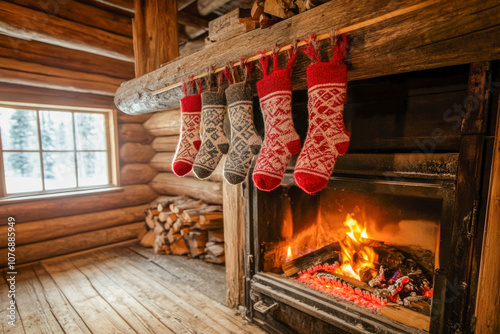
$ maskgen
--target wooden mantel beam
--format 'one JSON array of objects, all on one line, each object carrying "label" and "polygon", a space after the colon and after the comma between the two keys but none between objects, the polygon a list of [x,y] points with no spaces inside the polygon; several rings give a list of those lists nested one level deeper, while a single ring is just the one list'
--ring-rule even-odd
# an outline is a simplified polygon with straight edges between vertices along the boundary
[{"label": "wooden mantel beam", "polygon": [[[112,33],[60,18],[56,16],[52,16],[44,12],[27,8],[11,3],[4,1],[0,1],[0,34],[6,35],[22,39],[38,41],[71,49],[83,51],[129,62],[134,62],[132,40],[132,38]],[[11,46],[15,49],[15,44]]]},{"label": "wooden mantel beam", "polygon": [[[230,61],[237,61],[242,54],[250,56],[265,48],[270,49],[275,42],[279,45],[289,44],[296,38],[304,39],[309,33],[323,34],[335,29],[349,28],[351,69],[349,73],[349,80],[357,80],[380,76],[500,58],[500,48],[498,44],[500,37],[500,8],[495,0],[457,0],[452,2],[444,0],[410,0],[382,2],[375,0],[356,0],[348,3],[333,1],[278,23],[265,30],[257,29],[211,46],[180,58],[151,73],[125,83],[116,91],[115,104],[124,112],[133,115],[174,108],[182,95],[179,87],[152,97],[152,91],[177,83],[187,76],[202,74],[210,64],[220,68]],[[294,67],[292,82],[294,89],[306,89],[305,68],[311,62],[301,52]],[[251,80],[261,79],[260,71],[254,70]],[[322,42],[322,50],[331,53],[331,48]]]}]

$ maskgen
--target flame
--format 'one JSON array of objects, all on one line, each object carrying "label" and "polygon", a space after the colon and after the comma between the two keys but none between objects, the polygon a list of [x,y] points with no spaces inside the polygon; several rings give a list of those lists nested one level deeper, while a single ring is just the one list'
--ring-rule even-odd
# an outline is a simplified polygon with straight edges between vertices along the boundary
[{"label": "flame", "polygon": [[286,259],[289,260],[293,257],[292,256],[291,246],[289,246],[287,250],[287,254]]},{"label": "flame", "polygon": [[340,243],[341,247],[342,264],[338,270],[338,273],[343,275],[361,280],[359,274],[361,270],[368,267],[375,268],[374,263],[376,259],[376,254],[372,248],[365,245],[366,239],[368,239],[368,235],[365,227],[362,228],[355,219],[354,219],[348,214],[344,223],[348,230],[346,233],[346,238]]}]

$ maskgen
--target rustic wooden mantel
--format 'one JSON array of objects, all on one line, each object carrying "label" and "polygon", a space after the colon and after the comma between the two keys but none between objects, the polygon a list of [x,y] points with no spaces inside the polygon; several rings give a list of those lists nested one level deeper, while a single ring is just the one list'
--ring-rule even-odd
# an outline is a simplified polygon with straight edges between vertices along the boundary
[{"label": "rustic wooden mantel", "polygon": [[[175,59],[157,70],[122,84],[115,94],[115,105],[124,112],[133,115],[158,111],[176,107],[182,95],[179,87],[154,96],[153,91],[176,83],[188,76],[206,72],[209,65],[220,67],[231,61],[237,61],[242,54],[253,56],[257,50],[270,49],[275,42],[280,46],[291,43],[295,39],[302,39],[312,32],[320,34],[349,27],[351,69],[349,73],[349,81],[392,74],[496,59],[500,59],[500,7],[497,0],[406,0],[400,1],[356,0],[352,1],[333,1],[278,23],[267,29],[257,29],[214,44],[200,51]],[[301,53],[294,67],[293,78],[294,89],[306,89],[305,67],[311,62]],[[261,73],[255,69],[251,81],[260,79]],[[327,44],[323,43],[322,51],[330,51]]]}]

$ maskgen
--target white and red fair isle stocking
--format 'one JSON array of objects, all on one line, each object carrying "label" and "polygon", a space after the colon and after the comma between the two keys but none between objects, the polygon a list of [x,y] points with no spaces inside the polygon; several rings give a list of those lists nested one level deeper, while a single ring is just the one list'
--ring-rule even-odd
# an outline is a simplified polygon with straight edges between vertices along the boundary
[{"label": "white and red fair isle stocking", "polygon": [[278,52],[273,53],[273,73],[268,75],[267,70],[269,59],[268,57],[261,58],[261,64],[264,78],[257,83],[257,89],[264,121],[265,129],[265,138],[254,169],[253,176],[253,182],[258,189],[266,191],[270,191],[279,186],[292,155],[297,154],[300,150],[300,139],[294,127],[291,111],[292,90],[291,79],[292,66],[296,56],[296,48],[291,48],[289,55],[289,60],[286,68],[279,70],[278,61]]},{"label": "white and red fair isle stocking", "polygon": [[294,177],[298,186],[310,194],[316,193],[325,187],[332,172],[338,156],[343,154],[347,151],[350,140],[350,134],[346,131],[343,120],[344,105],[346,96],[347,76],[347,67],[344,61],[347,49],[347,37],[341,34],[335,43],[332,58],[329,62],[321,62],[317,48],[312,41],[304,50],[315,63],[307,67],[308,100],[309,122],[308,131],[304,146],[297,161],[294,172]]},{"label": "white and red fair isle stocking", "polygon": [[[198,94],[194,95],[186,96],[180,100],[181,116],[181,123],[180,138],[174,157],[172,165],[172,169],[175,174],[180,177],[184,176],[192,170],[193,163],[201,144],[200,133],[199,135],[201,114],[201,80],[198,84]],[[186,89],[186,85],[184,83],[183,88],[184,95],[187,95],[189,89]],[[191,87],[195,84],[192,81],[188,83]]]}]

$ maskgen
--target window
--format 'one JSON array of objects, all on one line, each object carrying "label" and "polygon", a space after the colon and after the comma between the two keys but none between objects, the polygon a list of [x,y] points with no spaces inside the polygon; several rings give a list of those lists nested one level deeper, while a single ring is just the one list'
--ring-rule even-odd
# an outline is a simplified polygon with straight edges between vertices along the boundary
[{"label": "window", "polygon": [[48,109],[37,109],[5,107],[0,107],[1,155],[3,170],[3,195],[9,195],[69,191],[114,185],[114,182],[112,137],[110,133],[112,128],[110,120],[111,112],[107,111],[83,111]]}]

